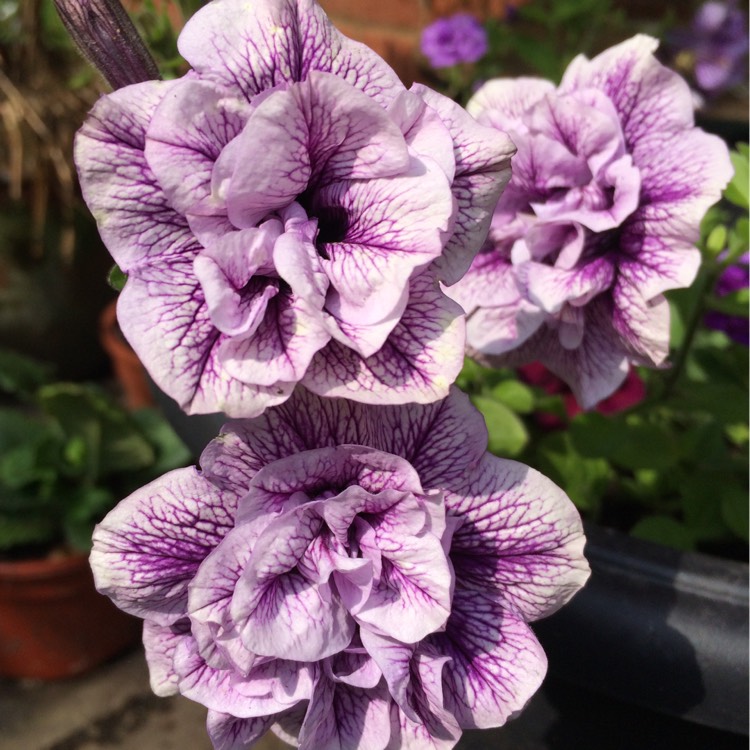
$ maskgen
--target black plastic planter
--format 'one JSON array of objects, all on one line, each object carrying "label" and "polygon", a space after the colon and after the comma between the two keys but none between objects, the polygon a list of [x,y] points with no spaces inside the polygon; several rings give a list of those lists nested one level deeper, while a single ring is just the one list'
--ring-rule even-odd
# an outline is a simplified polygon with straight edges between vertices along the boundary
[{"label": "black plastic planter", "polygon": [[593,571],[589,583],[569,604],[552,617],[535,625],[535,629],[548,655],[551,674],[560,680],[608,695],[613,698],[726,731],[748,734],[748,564],[691,553],[684,553],[588,524],[586,553]]}]

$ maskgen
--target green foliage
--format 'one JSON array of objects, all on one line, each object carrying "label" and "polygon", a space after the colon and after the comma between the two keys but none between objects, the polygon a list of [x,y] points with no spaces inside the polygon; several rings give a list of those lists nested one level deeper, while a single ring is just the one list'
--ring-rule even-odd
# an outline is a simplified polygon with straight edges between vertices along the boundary
[{"label": "green foliage", "polygon": [[169,470],[186,464],[190,459],[189,451],[157,411],[147,409],[128,413],[103,389],[91,384],[50,382],[50,369],[44,365],[11,352],[0,350],[0,391],[13,398],[13,403],[0,409],[0,553],[37,550],[61,543],[82,550],[88,549],[93,527],[120,499],[145,483]]}]

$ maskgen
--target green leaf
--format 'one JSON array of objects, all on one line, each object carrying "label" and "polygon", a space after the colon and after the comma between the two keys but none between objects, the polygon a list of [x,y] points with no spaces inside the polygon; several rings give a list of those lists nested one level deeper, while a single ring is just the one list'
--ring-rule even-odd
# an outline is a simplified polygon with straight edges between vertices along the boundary
[{"label": "green leaf", "polygon": [[494,455],[516,457],[524,448],[528,442],[529,436],[524,424],[507,406],[492,399],[482,396],[472,396],[472,402],[484,416],[489,435],[488,448]]},{"label": "green leaf", "polygon": [[122,291],[128,278],[126,274],[120,269],[118,265],[113,265],[108,274],[107,281],[110,287],[114,290],[118,292]]},{"label": "green leaf", "polygon": [[0,347],[0,391],[18,396],[29,397],[34,393],[39,386],[49,381],[55,368],[51,365]]},{"label": "green leaf", "polygon": [[746,289],[741,289],[732,293],[719,297],[713,296],[706,301],[706,305],[709,309],[724,313],[731,316],[745,318],[749,316],[748,304],[750,303],[750,290]]},{"label": "green leaf", "polygon": [[601,503],[601,498],[609,487],[613,474],[612,470],[608,462],[601,458],[584,458],[577,453],[567,432],[554,432],[542,438],[537,447],[539,469],[562,487],[578,508],[596,514]]},{"label": "green leaf", "polygon": [[747,209],[750,204],[748,199],[750,189],[749,185],[750,175],[748,167],[748,157],[746,152],[739,150],[730,153],[730,158],[735,171],[734,177],[724,193],[724,197],[729,201],[742,208]]},{"label": "green leaf", "polygon": [[721,489],[721,511],[722,517],[728,528],[737,536],[747,542],[748,538],[749,512],[748,496],[747,487],[732,486]]},{"label": "green leaf", "polygon": [[638,538],[658,543],[681,550],[690,551],[695,549],[695,542],[691,530],[680,522],[672,518],[665,516],[654,515],[643,519],[637,523],[630,531],[631,535]]},{"label": "green leaf", "polygon": [[694,540],[707,541],[719,539],[726,535],[726,525],[722,515],[722,500],[717,496],[716,487],[722,487],[722,495],[728,483],[726,475],[722,472],[681,472],[679,478],[679,485],[681,505],[685,524],[691,530]]},{"label": "green leaf", "polygon": [[670,467],[677,461],[678,455],[672,435],[661,425],[631,422],[620,416],[609,417],[593,412],[578,415],[571,424],[570,431],[575,448],[585,457],[600,457],[626,469],[651,469],[662,470]]},{"label": "green leaf", "polygon": [[534,410],[535,402],[533,391],[526,385],[516,380],[504,380],[492,388],[491,393],[492,397],[517,413],[526,414],[530,413]]},{"label": "green leaf", "polygon": [[162,415],[156,409],[140,409],[132,413],[133,418],[149,441],[155,450],[155,462],[146,468],[152,477],[159,476],[173,469],[185,466],[193,459],[190,450]]},{"label": "green leaf", "polygon": [[9,550],[15,547],[30,544],[42,544],[50,542],[55,538],[56,523],[51,518],[39,516],[7,516],[0,513],[0,550]]},{"label": "green leaf", "polygon": [[705,243],[706,250],[714,257],[718,256],[721,252],[725,250],[727,246],[728,231],[726,225],[719,225],[714,227],[708,236]]}]

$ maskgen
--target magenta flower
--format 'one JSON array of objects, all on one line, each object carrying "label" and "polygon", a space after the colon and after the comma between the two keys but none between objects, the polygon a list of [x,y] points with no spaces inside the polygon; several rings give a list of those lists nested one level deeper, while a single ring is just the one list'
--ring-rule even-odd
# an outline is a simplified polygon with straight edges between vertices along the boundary
[{"label": "magenta flower", "polygon": [[208,729],[216,750],[248,748],[269,728],[306,750],[454,747],[463,729],[499,726],[523,707],[539,685],[547,668],[544,654],[527,623],[555,611],[582,586],[588,575],[580,517],[564,493],[533,469],[485,453],[486,431],[481,417],[457,389],[444,401],[425,406],[379,407],[317,397],[299,388],[289,400],[254,420],[235,421],[203,452],[201,470],[177,469],[128,497],[96,529],[91,560],[98,588],[122,608],[145,619],[144,638],[153,689],[160,695],[179,693],[209,707]]},{"label": "magenta flower", "polygon": [[318,394],[373,403],[431,402],[445,396],[461,365],[465,331],[459,308],[443,294],[438,283],[452,284],[465,272],[484,239],[495,202],[509,176],[510,139],[494,130],[479,125],[452,101],[418,85],[407,91],[384,61],[368,49],[339,35],[313,0],[215,0],[195,14],[181,34],[178,47],[194,69],[181,80],[131,85],[99,100],[78,136],[75,152],[84,194],[110,252],[128,278],[117,309],[122,330],[158,385],[190,413],[223,411],[232,416],[254,416],[289,397],[297,382]]},{"label": "magenta flower", "polygon": [[586,409],[613,393],[623,381],[631,364],[660,367],[668,355],[669,313],[664,291],[689,286],[697,271],[701,255],[694,245],[699,235],[699,224],[707,208],[718,200],[733,171],[724,142],[694,127],[691,92],[683,80],[654,59],[655,40],[639,35],[589,60],[580,56],[571,63],[559,87],[540,79],[499,79],[484,84],[467,107],[479,122],[510,132],[519,150],[513,161],[513,177],[495,211],[487,243],[463,280],[450,291],[468,314],[467,337],[470,347],[501,364],[515,365],[539,360],[570,385],[579,403]]},{"label": "magenta flower", "polygon": [[446,18],[440,18],[424,28],[421,37],[421,50],[433,68],[448,67],[462,63],[474,63],[486,54],[488,47],[487,32],[479,21],[469,13],[458,13]]}]

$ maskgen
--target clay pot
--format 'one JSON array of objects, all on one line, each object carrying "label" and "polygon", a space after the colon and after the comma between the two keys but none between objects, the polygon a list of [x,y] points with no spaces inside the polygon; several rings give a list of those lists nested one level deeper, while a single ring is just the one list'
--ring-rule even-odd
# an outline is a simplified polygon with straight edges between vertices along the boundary
[{"label": "clay pot", "polygon": [[123,405],[130,410],[154,406],[154,401],[146,372],[142,364],[135,353],[122,335],[117,321],[115,300],[104,308],[100,315],[99,332],[100,343],[109,356],[116,379],[122,390]]},{"label": "clay pot", "polygon": [[142,624],[140,620],[118,610],[107,598],[96,591],[87,557],[81,553],[68,556],[39,560],[0,562],[0,675],[15,678],[57,679],[80,674],[119,654],[139,640]]}]

